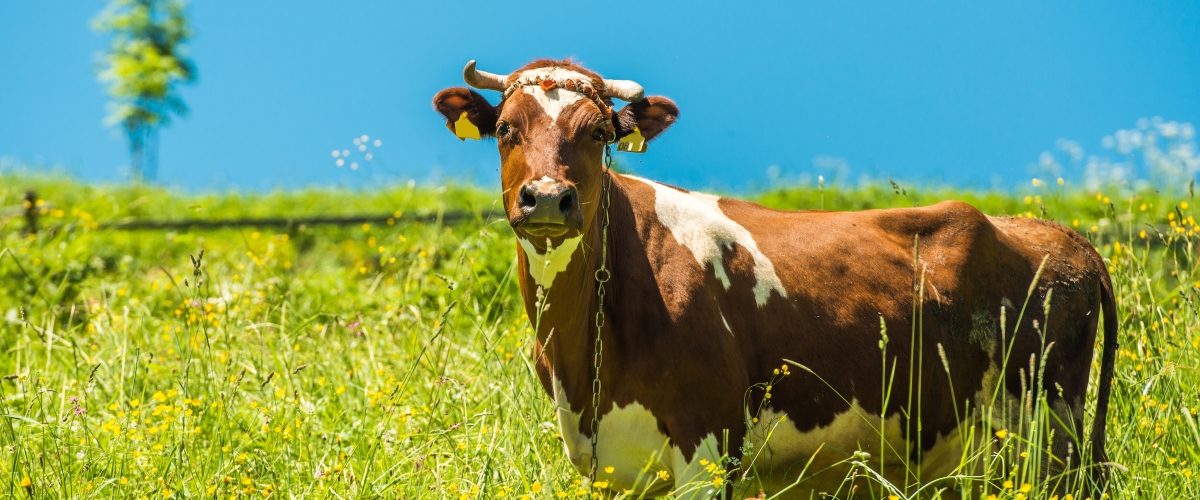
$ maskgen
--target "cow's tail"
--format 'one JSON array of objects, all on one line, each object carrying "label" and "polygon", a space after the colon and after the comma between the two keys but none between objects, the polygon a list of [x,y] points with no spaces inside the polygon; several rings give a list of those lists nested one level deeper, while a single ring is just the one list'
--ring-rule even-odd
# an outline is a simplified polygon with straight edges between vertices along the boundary
[{"label": "cow's tail", "polygon": [[1118,349],[1118,318],[1113,286],[1107,269],[1101,263],[1101,306],[1103,314],[1103,337],[1096,409],[1091,432],[1091,442],[1095,484],[1097,490],[1102,490],[1107,480],[1108,458],[1105,450],[1107,415],[1112,388],[1116,354]]}]

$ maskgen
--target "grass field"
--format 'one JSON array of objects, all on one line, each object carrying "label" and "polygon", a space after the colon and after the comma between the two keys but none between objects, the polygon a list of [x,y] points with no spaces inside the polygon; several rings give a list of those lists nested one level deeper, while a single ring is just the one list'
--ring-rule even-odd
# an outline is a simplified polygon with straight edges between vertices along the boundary
[{"label": "grass field", "polygon": [[[65,180],[0,175],[0,207],[19,207],[26,187],[39,190],[44,231],[24,236],[18,209],[0,214],[0,447],[0,497],[256,497],[549,498],[587,495],[561,449],[551,400],[540,389],[528,358],[533,339],[514,281],[514,237],[500,216],[496,193],[468,188],[395,188],[369,192],[317,191],[264,195],[179,196],[154,188],[91,187]],[[1200,498],[1200,275],[1195,248],[1200,239],[1196,203],[1188,194],[1085,192],[1050,180],[1017,194],[893,189],[888,185],[847,189],[789,189],[758,194],[757,199],[774,207],[844,209],[922,204],[950,198],[965,199],[991,214],[1014,214],[1058,220],[1087,234],[1109,264],[1116,285],[1122,328],[1108,438],[1110,459],[1120,465],[1112,484],[1114,498]],[[117,232],[98,229],[98,223],[125,219],[358,213],[396,211],[397,224],[342,228],[299,228],[287,234],[229,229],[204,232]],[[964,482],[967,497],[1036,498],[1050,495],[1036,477],[1023,472],[1019,431],[1001,436],[995,457],[1008,465]],[[461,209],[494,215],[460,225],[404,224],[405,215]],[[899,489],[896,497],[912,496],[915,489]]]}]

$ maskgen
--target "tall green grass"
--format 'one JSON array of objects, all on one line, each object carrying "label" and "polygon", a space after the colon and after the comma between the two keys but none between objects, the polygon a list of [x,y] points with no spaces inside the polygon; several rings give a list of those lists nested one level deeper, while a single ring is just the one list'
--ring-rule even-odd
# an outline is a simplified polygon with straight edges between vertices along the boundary
[{"label": "tall green grass", "polygon": [[[318,191],[256,195],[179,196],[153,188],[84,186],[67,180],[0,176],[0,445],[0,494],[14,497],[353,496],[413,498],[573,497],[588,494],[563,453],[551,401],[538,385],[529,358],[533,337],[514,282],[514,241],[493,193],[467,188],[394,188],[368,192]],[[1194,248],[1200,235],[1194,201],[1184,195],[1097,193],[1046,184],[1020,194],[937,191],[915,192],[910,188],[784,189],[759,196],[768,206],[838,210],[923,204],[949,198],[966,199],[987,212],[1055,219],[1086,233],[1108,262],[1116,285],[1122,328],[1109,428],[1109,456],[1115,464],[1110,496],[1118,498],[1200,498],[1200,433],[1196,422],[1200,404],[1200,283]],[[963,458],[963,472],[948,481],[968,498],[1048,497],[1053,486],[1040,475],[1039,444],[1048,423],[1041,395],[1030,394],[1028,414],[999,435],[984,427],[968,438],[987,445],[986,450]],[[205,232],[115,232],[98,229],[98,223],[122,219],[327,214],[396,211],[397,224],[340,228],[297,228],[285,233],[230,229]],[[900,497],[932,497],[936,490],[879,480],[876,449],[853,458],[846,489]],[[491,214],[457,226],[404,224],[404,215],[452,210]],[[21,197],[28,186],[39,190],[44,231],[22,235]],[[940,360],[925,360],[927,369],[940,369]]]}]

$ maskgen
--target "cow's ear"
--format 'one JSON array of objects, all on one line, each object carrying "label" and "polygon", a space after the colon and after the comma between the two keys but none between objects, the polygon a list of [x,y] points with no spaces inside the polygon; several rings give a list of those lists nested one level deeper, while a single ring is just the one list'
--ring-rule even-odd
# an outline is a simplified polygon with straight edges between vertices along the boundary
[{"label": "cow's ear", "polygon": [[481,95],[469,89],[462,87],[452,87],[440,91],[433,99],[434,108],[445,117],[447,128],[462,140],[469,138],[478,139],[482,136],[494,136],[499,111],[493,106]]},{"label": "cow's ear", "polygon": [[658,96],[652,96],[637,102],[628,104],[614,115],[614,122],[618,138],[631,134],[636,126],[642,136],[647,141],[651,140],[664,131],[674,123],[679,114],[679,110],[675,103],[666,97]]}]

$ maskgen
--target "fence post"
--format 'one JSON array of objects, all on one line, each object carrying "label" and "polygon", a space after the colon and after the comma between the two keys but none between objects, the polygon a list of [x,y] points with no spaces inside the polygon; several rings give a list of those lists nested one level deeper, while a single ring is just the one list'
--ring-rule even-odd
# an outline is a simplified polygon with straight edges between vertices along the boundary
[{"label": "fence post", "polygon": [[28,190],[25,195],[24,200],[24,214],[26,221],[26,234],[36,234],[38,230],[38,220],[39,210],[36,192],[32,190]]}]

